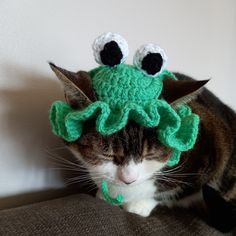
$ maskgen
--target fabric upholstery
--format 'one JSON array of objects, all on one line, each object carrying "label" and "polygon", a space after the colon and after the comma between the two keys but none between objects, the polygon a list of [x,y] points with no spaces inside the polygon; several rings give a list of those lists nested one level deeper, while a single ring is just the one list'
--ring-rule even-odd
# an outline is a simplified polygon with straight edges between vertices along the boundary
[{"label": "fabric upholstery", "polygon": [[12,209],[4,210],[0,212],[0,235],[76,235],[89,235],[98,236],[127,235],[131,236],[158,235],[201,235],[205,236],[210,235],[212,236],[223,235],[209,226],[188,210],[180,209],[173,210],[164,208],[158,208],[149,218],[143,218],[134,214],[128,213],[116,206],[109,205],[105,202],[88,195],[82,194],[74,194],[66,197],[48,201]]}]

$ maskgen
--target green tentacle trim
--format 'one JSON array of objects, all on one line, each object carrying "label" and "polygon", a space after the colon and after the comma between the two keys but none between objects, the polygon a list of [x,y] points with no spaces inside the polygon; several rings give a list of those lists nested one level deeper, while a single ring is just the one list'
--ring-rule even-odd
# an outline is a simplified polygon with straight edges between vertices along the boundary
[{"label": "green tentacle trim", "polygon": [[112,198],[109,193],[108,185],[107,181],[103,180],[101,186],[101,191],[104,198],[107,202],[113,205],[123,205],[124,201],[124,196],[121,194],[119,194],[115,197],[117,198]]},{"label": "green tentacle trim", "polygon": [[96,119],[96,130],[103,135],[110,135],[120,130],[125,127],[129,119],[133,120],[139,124],[146,127],[157,127],[157,131],[158,139],[165,145],[179,151],[186,151],[192,148],[195,143],[198,133],[199,117],[191,111],[190,107],[186,106],[182,106],[176,111],[166,102],[162,100],[157,100],[149,103],[144,108],[141,106],[134,103],[127,103],[123,110],[111,110],[108,104],[104,102],[98,101],[91,104],[82,110],[74,110],[67,104],[65,102],[59,101],[54,102],[50,111],[50,119],[53,132],[67,141],[70,142],[77,140],[81,136],[83,128],[83,124],[86,120],[94,118]]},{"label": "green tentacle trim", "polygon": [[170,167],[176,166],[179,162],[181,157],[181,152],[177,150],[173,150],[172,156],[171,156],[167,162],[167,165]]},{"label": "green tentacle trim", "polygon": [[97,131],[104,135],[110,135],[120,130],[125,127],[129,119],[131,119],[142,125],[146,127],[155,127],[159,125],[160,119],[160,114],[161,110],[168,110],[168,114],[171,116],[175,116],[177,120],[179,117],[175,113],[168,103],[160,100],[150,102],[144,107],[134,103],[127,103],[125,107],[121,110],[111,110],[108,104],[104,102],[97,101],[89,105],[83,110],[74,110],[66,103],[61,101],[57,101],[52,104],[50,111],[50,119],[52,127],[53,132],[57,135],[70,142],[77,140],[81,136],[82,132],[83,124],[88,119],[96,118],[96,127]]},{"label": "green tentacle trim", "polygon": [[195,144],[198,133],[198,128],[200,120],[198,115],[193,113],[192,114],[191,108],[185,105],[182,105],[177,111],[177,113],[179,118],[178,120],[174,120],[170,119],[172,118],[168,113],[167,115],[167,110],[163,110],[162,113],[160,123],[157,130],[158,137],[161,142],[165,145],[173,148],[174,149],[181,151],[186,151],[192,148],[193,148],[194,144]]}]

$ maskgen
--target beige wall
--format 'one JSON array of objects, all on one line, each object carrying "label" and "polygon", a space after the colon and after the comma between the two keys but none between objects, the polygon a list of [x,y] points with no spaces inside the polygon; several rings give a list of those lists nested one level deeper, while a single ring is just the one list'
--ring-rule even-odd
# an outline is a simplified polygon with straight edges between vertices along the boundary
[{"label": "beige wall", "polygon": [[91,44],[95,37],[105,31],[119,32],[127,39],[130,49],[129,63],[131,63],[134,51],[143,43],[152,42],[158,43],[165,49],[169,59],[169,69],[185,73],[200,79],[212,78],[208,87],[218,95],[221,99],[235,108],[236,104],[235,82],[236,56],[236,1],[232,0],[171,0],[145,0],[125,0],[115,1],[111,0],[87,1],[47,0],[0,0],[0,140],[0,196],[4,196],[41,189],[59,187],[61,186],[60,179],[48,163],[48,156],[45,150],[54,148],[62,145],[56,138],[51,135],[47,117],[47,111],[51,101],[62,98],[62,93],[55,79],[46,62],[49,60],[71,70],[88,69],[96,67],[91,50]]}]

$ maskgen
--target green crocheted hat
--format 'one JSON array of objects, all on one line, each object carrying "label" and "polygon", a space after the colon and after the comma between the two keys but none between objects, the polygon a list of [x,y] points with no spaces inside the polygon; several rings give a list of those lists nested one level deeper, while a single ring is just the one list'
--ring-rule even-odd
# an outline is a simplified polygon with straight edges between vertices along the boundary
[{"label": "green crocheted hat", "polygon": [[[134,57],[134,65],[123,64],[128,54],[128,46],[125,40],[118,34],[107,33],[98,37],[94,42],[93,47],[95,60],[102,65],[88,72],[81,72],[73,73],[60,68],[51,63],[51,67],[58,77],[64,83],[67,102],[57,101],[52,104],[50,111],[50,119],[53,132],[60,137],[69,142],[76,141],[82,135],[84,122],[90,119],[94,119],[96,123],[96,130],[103,135],[110,135],[124,128],[130,119],[145,127],[156,127],[157,131],[157,138],[165,145],[169,146],[175,150],[173,159],[178,160],[181,152],[191,149],[195,143],[198,132],[199,117],[191,111],[190,107],[184,105],[176,107],[180,97],[185,97],[202,87],[205,82],[198,83],[188,82],[179,84],[177,78],[170,72],[166,69],[167,57],[163,49],[154,44],[147,44],[142,46],[136,53]],[[187,84],[192,83],[189,90],[183,89],[181,96],[177,95],[180,90]]]}]

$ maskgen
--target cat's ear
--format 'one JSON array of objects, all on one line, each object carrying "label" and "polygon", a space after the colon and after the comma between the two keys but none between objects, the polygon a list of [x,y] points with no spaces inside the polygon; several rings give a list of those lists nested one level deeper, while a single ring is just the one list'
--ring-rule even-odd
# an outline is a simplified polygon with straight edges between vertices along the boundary
[{"label": "cat's ear", "polygon": [[175,80],[171,78],[166,78],[163,82],[163,88],[162,97],[169,103],[174,107],[177,107],[181,105],[181,104],[185,104],[191,101],[198,95],[209,80],[203,80],[199,81],[193,80]]},{"label": "cat's ear", "polygon": [[53,71],[61,82],[64,88],[65,97],[67,102],[74,108],[82,108],[86,106],[96,100],[95,92],[94,91],[92,87],[91,79],[88,73],[83,71],[80,71],[76,73],[68,71],[59,67],[52,63],[48,63]]}]

